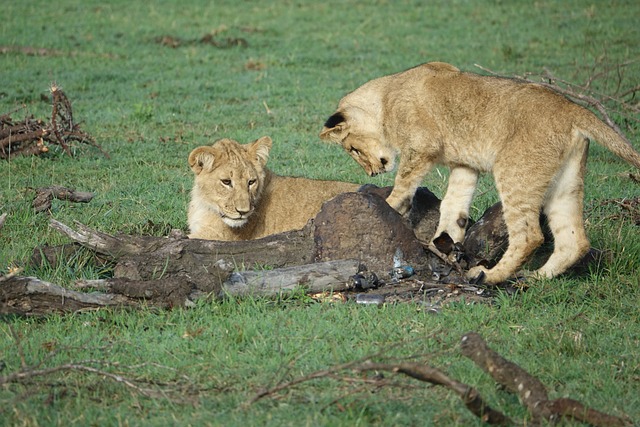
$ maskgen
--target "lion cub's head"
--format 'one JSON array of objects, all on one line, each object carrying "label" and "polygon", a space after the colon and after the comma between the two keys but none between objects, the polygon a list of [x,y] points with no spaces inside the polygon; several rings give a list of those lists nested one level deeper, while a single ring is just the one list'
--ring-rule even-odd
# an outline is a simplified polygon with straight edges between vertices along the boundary
[{"label": "lion cub's head", "polygon": [[226,139],[219,140],[211,146],[203,146],[195,149],[190,153],[188,161],[191,168],[195,174],[195,180],[192,195],[192,200],[218,214],[229,227],[242,227],[254,211],[261,196],[266,173],[265,167],[272,144],[271,138],[265,136],[250,144],[240,144],[234,140]]},{"label": "lion cub's head", "polygon": [[357,107],[342,107],[327,120],[320,135],[321,139],[339,143],[348,153],[365,171],[368,175],[372,176],[394,170],[397,151],[385,143],[382,130],[376,115]]}]

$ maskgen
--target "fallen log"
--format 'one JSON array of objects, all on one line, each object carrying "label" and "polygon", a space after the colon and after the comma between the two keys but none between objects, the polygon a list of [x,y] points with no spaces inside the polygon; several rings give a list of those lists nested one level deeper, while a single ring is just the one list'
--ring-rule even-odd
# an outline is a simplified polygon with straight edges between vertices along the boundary
[{"label": "fallen log", "polygon": [[[76,243],[59,247],[35,248],[30,264],[34,266],[59,265],[67,262],[79,248],[86,248],[94,254],[96,262],[112,267],[113,277],[100,282],[79,284],[84,290],[96,285],[103,293],[119,295],[116,302],[123,305],[144,304],[160,307],[185,306],[201,295],[274,295],[304,286],[309,293],[327,292],[362,286],[363,280],[378,283],[377,276],[391,281],[390,273],[398,261],[417,267],[427,259],[424,249],[402,217],[389,207],[383,199],[373,193],[344,193],[326,204],[317,218],[302,229],[248,241],[224,242],[187,238],[182,232],[173,232],[167,237],[112,235],[95,230],[78,223],[72,228],[54,219],[49,220],[51,226]],[[15,292],[3,291],[2,298],[6,310],[13,309],[22,314],[41,313],[33,305],[45,298],[43,289],[54,289],[47,287],[18,288],[25,292],[24,303]],[[113,299],[84,301],[79,295],[66,293],[64,299],[75,298],[83,304],[110,305]],[[87,305],[51,304],[52,311],[60,309],[82,309]],[[359,277],[357,286],[352,277],[367,267],[371,268],[366,277]],[[57,289],[51,296],[58,299],[62,292]],[[9,283],[4,281],[2,288],[8,287]],[[424,273],[431,275],[425,266]],[[234,269],[241,272],[231,274]]]},{"label": "fallen log", "polygon": [[[207,260],[213,257],[224,259],[237,266],[246,266],[267,265],[275,267],[281,267],[304,264],[312,262],[312,249],[311,228],[308,226],[303,229],[278,234],[255,240],[230,242],[196,239],[188,239],[183,233],[176,231],[165,237],[119,235],[113,236],[90,228],[80,223],[76,223],[76,230],[54,219],[50,219],[50,226],[84,247],[117,261],[144,256],[145,269],[153,271],[159,266],[166,270],[167,259],[177,261],[184,266],[184,271],[195,271],[188,267],[197,264],[207,265]],[[34,251],[34,264],[47,261],[48,253],[46,249],[44,254],[38,255],[39,251]],[[150,273],[138,272],[139,277],[148,277]],[[51,253],[55,257],[55,250]]]},{"label": "fallen log", "polygon": [[[94,284],[103,287],[103,292],[118,294],[117,304],[144,304],[160,307],[183,307],[202,295],[273,295],[305,285],[311,293],[337,291],[355,280],[361,288],[396,283],[403,278],[397,275],[398,267],[409,266],[413,278],[422,281],[416,292],[425,287],[467,284],[463,271],[479,262],[494,262],[508,242],[499,204],[493,207],[477,222],[470,227],[464,245],[451,245],[451,252],[447,257],[441,258],[424,249],[422,241],[433,232],[437,223],[439,200],[426,189],[420,189],[414,198],[412,211],[404,219],[384,201],[389,188],[366,187],[362,192],[341,194],[325,204],[319,214],[303,228],[255,240],[232,242],[189,239],[180,230],[163,237],[119,235],[109,235],[76,222],[75,229],[51,218],[49,225],[71,239],[74,243],[56,247],[38,247],[34,251],[29,265],[37,267],[65,265],[80,250],[89,250],[94,257],[93,262],[113,271],[113,277]],[[41,314],[36,310],[19,309],[21,298],[15,291],[2,291],[0,302],[22,314]],[[22,288],[27,307],[43,295],[39,288]],[[359,271],[358,264],[362,264],[367,275],[350,280]],[[81,309],[85,306],[67,304],[64,309]],[[62,309],[58,303],[51,305],[51,311]],[[241,271],[237,275],[230,277],[233,270]],[[322,262],[336,262],[326,266]],[[6,280],[0,287],[8,287]]]},{"label": "fallen log", "polygon": [[35,315],[42,315],[63,312],[73,312],[104,307],[117,306],[126,306],[131,305],[126,297],[116,294],[91,293],[91,294],[74,291],[33,277],[13,276],[0,281],[0,314]]},{"label": "fallen log", "polygon": [[[202,280],[207,281],[206,277],[214,275],[221,263],[233,266],[240,270],[248,270],[262,267],[281,268],[330,261],[356,259],[362,262],[378,275],[387,275],[394,266],[394,257],[401,252],[403,262],[416,266],[426,265],[426,255],[424,249],[400,215],[387,205],[385,201],[375,195],[366,193],[346,193],[325,204],[319,215],[302,229],[278,234],[255,240],[229,242],[195,239],[188,239],[182,232],[174,232],[165,237],[119,235],[113,236],[90,228],[78,223],[72,228],[52,218],[49,225],[77,243],[114,262],[114,277],[135,280],[150,280],[160,276],[187,275],[198,281],[200,288],[211,291]],[[74,250],[67,247],[61,248],[37,248],[32,256],[31,265],[55,264]]]},{"label": "fallen log", "polygon": [[228,271],[225,277],[218,276],[220,281],[212,292],[198,287],[198,283],[187,276],[173,276],[149,280],[135,280],[120,278],[80,281],[76,285],[81,291],[68,289],[33,277],[9,276],[0,279],[0,314],[37,315],[74,312],[109,307],[131,307],[142,306],[162,308],[187,307],[192,306],[197,299],[209,296],[220,298],[228,296],[273,296],[293,291],[301,286],[308,292],[342,291],[354,287],[352,277],[360,270],[359,262],[354,260],[341,260],[272,270],[234,272]]}]

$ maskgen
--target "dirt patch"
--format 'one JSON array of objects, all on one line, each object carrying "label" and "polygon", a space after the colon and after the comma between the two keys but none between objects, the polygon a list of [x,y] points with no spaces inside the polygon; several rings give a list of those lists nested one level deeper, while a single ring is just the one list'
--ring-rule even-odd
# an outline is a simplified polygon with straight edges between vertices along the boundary
[{"label": "dirt patch", "polygon": [[169,35],[160,36],[155,38],[155,42],[165,47],[176,48],[192,45],[207,45],[222,49],[226,49],[236,47],[248,47],[247,39],[234,37],[218,38],[211,34],[207,34],[199,38],[191,39],[187,39]]}]

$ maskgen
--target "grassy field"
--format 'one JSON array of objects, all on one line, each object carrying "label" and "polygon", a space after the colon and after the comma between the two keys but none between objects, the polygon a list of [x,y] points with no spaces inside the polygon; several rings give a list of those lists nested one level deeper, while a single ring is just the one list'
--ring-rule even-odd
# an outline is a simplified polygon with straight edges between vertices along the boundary
[{"label": "grassy field", "polygon": [[[549,71],[577,84],[610,65],[640,59],[640,3],[634,0],[608,2],[463,0],[342,2],[338,1],[114,1],[32,1],[3,3],[0,30],[0,111],[18,119],[29,114],[46,119],[50,114],[49,84],[55,80],[72,100],[74,115],[112,158],[86,145],[76,145],[74,159],[52,148],[50,155],[0,161],[0,212],[9,214],[0,234],[0,268],[4,271],[23,264],[35,246],[67,242],[48,225],[49,216],[32,212],[34,188],[57,184],[97,194],[89,205],[54,201],[50,216],[68,225],[76,221],[106,232],[165,234],[171,228],[186,229],[186,207],[192,179],[186,160],[191,149],[226,136],[246,143],[266,134],[275,140],[269,166],[278,173],[390,186],[393,175],[370,178],[338,147],[321,143],[317,134],[341,97],[369,79],[433,60],[449,62],[464,70],[479,71],[475,63],[505,75]],[[0,425],[314,425],[480,425],[452,393],[386,374],[385,385],[372,383],[373,377],[346,371],[329,378],[304,383],[251,404],[245,404],[263,388],[370,355],[424,361],[477,388],[491,404],[522,423],[528,420],[527,411],[459,353],[459,337],[472,329],[482,334],[490,345],[541,379],[554,397],[570,396],[601,410],[640,421],[640,231],[625,209],[606,200],[639,197],[640,185],[628,176],[639,172],[592,143],[586,183],[586,229],[594,247],[611,250],[613,261],[581,278],[564,277],[536,282],[523,294],[499,296],[494,305],[453,304],[435,316],[413,304],[388,305],[378,309],[351,304],[316,303],[301,295],[276,300],[200,301],[195,309],[167,311],[102,311],[41,319],[4,317],[0,326],[0,378],[19,371],[24,364],[41,370],[75,362],[134,380],[138,387],[152,390],[149,397],[113,377],[72,369],[0,386]],[[81,264],[23,272],[70,287],[77,278],[99,278],[107,272]],[[472,213],[476,216],[498,199],[489,176],[482,179]],[[439,169],[423,182],[441,197],[446,184],[446,171]],[[618,90],[614,71],[611,78],[593,82],[598,92],[614,95]],[[622,90],[640,82],[640,65],[625,68]],[[616,116],[636,147],[640,147],[638,131]],[[211,34],[218,46],[198,41]],[[40,54],[30,54],[24,47],[43,49]]]}]

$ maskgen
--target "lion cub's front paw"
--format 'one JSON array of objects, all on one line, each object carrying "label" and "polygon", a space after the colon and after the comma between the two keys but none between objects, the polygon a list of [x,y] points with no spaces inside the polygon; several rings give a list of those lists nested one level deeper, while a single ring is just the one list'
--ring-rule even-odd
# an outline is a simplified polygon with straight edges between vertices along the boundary
[{"label": "lion cub's front paw", "polygon": [[385,200],[389,205],[400,214],[403,215],[407,213],[411,207],[410,199],[402,197],[396,197],[392,194]]}]

